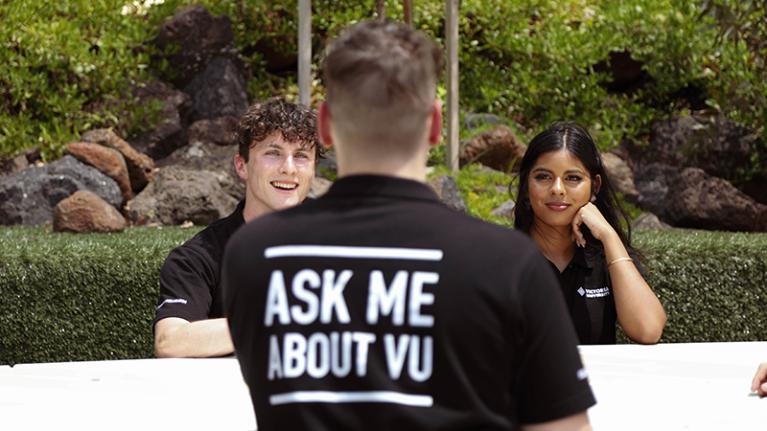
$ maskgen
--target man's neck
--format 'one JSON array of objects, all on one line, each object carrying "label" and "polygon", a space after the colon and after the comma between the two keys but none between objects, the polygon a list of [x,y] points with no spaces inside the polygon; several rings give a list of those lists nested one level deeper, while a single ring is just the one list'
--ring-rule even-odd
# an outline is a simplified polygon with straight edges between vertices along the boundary
[{"label": "man's neck", "polygon": [[389,176],[422,182],[426,182],[426,171],[425,167],[418,169],[402,167],[396,168],[382,168],[379,166],[372,166],[368,167],[362,166],[354,166],[348,169],[342,169],[339,164],[338,171],[338,178],[355,175],[374,175]]},{"label": "man's neck", "polygon": [[250,199],[246,196],[242,215],[246,224],[254,219],[271,212],[271,210],[265,206],[260,202],[254,199]]},{"label": "man's neck", "polygon": [[339,178],[353,175],[375,175],[390,176],[422,182],[426,182],[426,157],[416,156],[408,158],[388,158],[382,157],[376,158],[367,156],[361,157],[349,156],[345,157],[341,154],[337,154],[337,162],[338,166],[337,170]]}]

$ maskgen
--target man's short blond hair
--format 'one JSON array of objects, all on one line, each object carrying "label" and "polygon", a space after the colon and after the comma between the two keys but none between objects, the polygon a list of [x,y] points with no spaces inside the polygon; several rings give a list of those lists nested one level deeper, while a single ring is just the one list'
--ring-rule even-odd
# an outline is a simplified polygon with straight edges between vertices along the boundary
[{"label": "man's short blond hair", "polygon": [[423,33],[401,23],[378,21],[365,21],[350,27],[328,47],[323,67],[323,77],[328,105],[336,133],[356,146],[385,143],[389,149],[379,148],[378,152],[392,150],[391,146],[412,147],[413,141],[425,135],[426,118],[432,110],[442,58],[441,51],[433,40]]}]

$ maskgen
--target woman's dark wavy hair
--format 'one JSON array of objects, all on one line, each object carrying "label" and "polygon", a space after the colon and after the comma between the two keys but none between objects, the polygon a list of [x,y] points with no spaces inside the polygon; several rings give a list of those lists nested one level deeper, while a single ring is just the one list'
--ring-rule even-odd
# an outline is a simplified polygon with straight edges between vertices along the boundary
[{"label": "woman's dark wavy hair", "polygon": [[[587,170],[593,182],[595,175],[601,176],[601,186],[598,192],[594,203],[608,222],[618,234],[626,248],[631,250],[631,230],[628,217],[618,202],[613,188],[605,170],[601,157],[592,137],[584,128],[573,122],[556,122],[534,137],[530,143],[522,159],[520,166],[518,192],[514,212],[515,216],[514,227],[529,234],[534,218],[533,211],[529,200],[528,189],[530,171],[540,156],[549,152],[565,149],[578,158]],[[588,243],[596,246],[598,242],[585,227],[583,231]],[[621,224],[621,220],[625,223],[625,231]]]}]

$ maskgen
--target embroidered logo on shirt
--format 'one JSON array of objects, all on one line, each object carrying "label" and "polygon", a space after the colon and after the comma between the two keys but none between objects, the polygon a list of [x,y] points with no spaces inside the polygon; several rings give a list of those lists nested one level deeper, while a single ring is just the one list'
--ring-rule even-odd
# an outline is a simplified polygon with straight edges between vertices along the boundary
[{"label": "embroidered logo on shirt", "polygon": [[576,291],[582,296],[584,296],[586,292],[583,287],[578,287],[580,288]]},{"label": "embroidered logo on shirt", "polygon": [[186,299],[178,298],[175,298],[171,299],[166,299],[159,305],[155,308],[158,310],[166,304],[179,303],[183,304],[187,304],[187,300]]},{"label": "embroidered logo on shirt", "polygon": [[[604,287],[595,289],[584,289],[586,298],[599,298],[604,297],[610,295],[610,291],[608,287]],[[582,297],[584,293],[581,293]],[[579,292],[580,294],[580,289],[579,288]]]}]

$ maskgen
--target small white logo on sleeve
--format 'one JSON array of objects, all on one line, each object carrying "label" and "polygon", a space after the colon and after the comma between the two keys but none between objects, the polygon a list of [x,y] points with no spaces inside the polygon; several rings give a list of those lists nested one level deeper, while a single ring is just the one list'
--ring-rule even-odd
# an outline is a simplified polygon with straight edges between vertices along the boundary
[{"label": "small white logo on sleeve", "polygon": [[576,291],[582,296],[584,296],[586,292],[583,287],[578,287],[580,288]]},{"label": "small white logo on sleeve", "polygon": [[169,299],[166,299],[159,305],[155,308],[158,310],[166,304],[180,303],[181,304],[187,304],[187,300],[186,299],[178,298],[173,298]]},{"label": "small white logo on sleeve", "polygon": [[586,380],[588,376],[587,371],[583,368],[582,368],[577,371],[576,376],[579,381]]}]

